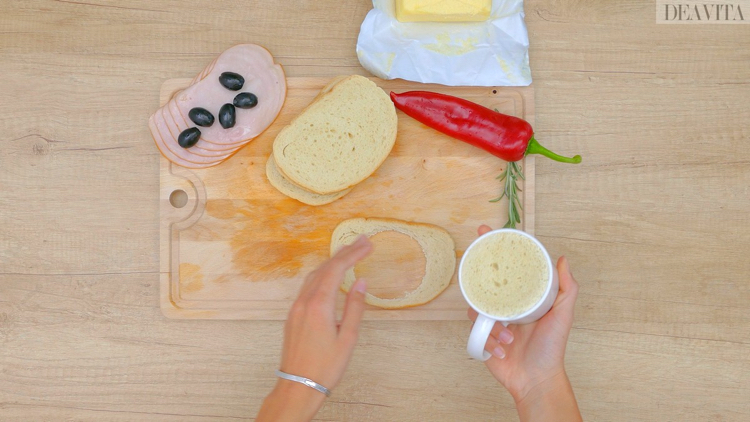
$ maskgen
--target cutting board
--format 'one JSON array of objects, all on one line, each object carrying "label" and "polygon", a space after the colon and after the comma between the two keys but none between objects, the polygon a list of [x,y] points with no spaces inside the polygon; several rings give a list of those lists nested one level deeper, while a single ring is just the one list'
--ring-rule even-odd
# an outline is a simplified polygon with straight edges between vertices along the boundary
[{"label": "cutting board", "polygon": [[[384,217],[435,224],[446,229],[455,240],[457,260],[475,237],[479,224],[501,227],[507,219],[507,201],[488,202],[500,194],[502,186],[496,178],[506,166],[505,162],[479,149],[452,139],[398,112],[398,137],[391,154],[376,172],[341,199],[325,206],[312,207],[282,195],[270,185],[265,176],[265,166],[276,134],[306,107],[330,79],[314,78],[288,78],[288,95],[281,113],[270,128],[224,163],[208,169],[194,170],[179,167],[160,157],[160,266],[161,308],[166,317],[174,318],[284,320],[304,277],[328,257],[331,233],[340,221],[356,217]],[[417,287],[424,273],[425,259],[417,243],[407,236],[392,231],[373,235],[374,253],[355,267],[356,276],[367,279],[370,293],[385,297],[394,297]],[[512,88],[450,87],[373,79],[385,91],[431,90],[458,96],[534,123],[533,87]],[[438,297],[427,305],[399,310],[385,310],[369,306],[363,318],[398,320],[453,320],[466,318],[466,307],[454,275],[451,285]],[[528,156],[523,163],[526,179],[522,187],[522,229],[533,233],[534,215],[534,158]],[[160,99],[162,105],[189,83],[191,79],[173,79],[163,83]],[[340,310],[344,296],[342,292],[338,297]]]}]

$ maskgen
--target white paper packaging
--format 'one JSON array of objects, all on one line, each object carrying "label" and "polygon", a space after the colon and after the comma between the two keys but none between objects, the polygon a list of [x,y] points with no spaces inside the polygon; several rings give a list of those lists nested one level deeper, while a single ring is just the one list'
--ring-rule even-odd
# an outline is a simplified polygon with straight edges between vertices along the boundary
[{"label": "white paper packaging", "polygon": [[385,79],[399,78],[424,83],[436,83],[451,86],[526,86],[532,83],[528,54],[529,41],[525,24],[522,0],[493,0],[491,15],[488,21],[466,23],[400,22],[395,19],[395,0],[373,0],[373,8],[367,15],[361,26],[357,44],[357,52],[360,63],[375,76]]}]

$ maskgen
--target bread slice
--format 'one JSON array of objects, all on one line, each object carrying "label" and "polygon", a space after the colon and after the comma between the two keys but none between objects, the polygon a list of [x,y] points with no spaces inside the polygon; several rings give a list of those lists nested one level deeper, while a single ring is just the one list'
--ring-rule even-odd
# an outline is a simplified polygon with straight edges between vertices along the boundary
[{"label": "bread slice", "polygon": [[[398,298],[387,299],[377,297],[369,293],[366,294],[366,303],[386,309],[395,309],[422,305],[434,299],[447,288],[454,274],[456,265],[455,244],[448,232],[441,227],[429,224],[402,221],[394,219],[372,218],[355,218],[342,221],[333,232],[330,249],[331,257],[343,246],[353,243],[360,234],[371,236],[383,231],[395,231],[410,236],[421,246],[426,259],[425,274],[419,286],[414,290]],[[341,287],[347,293],[355,281],[356,276],[353,268],[347,271]]]},{"label": "bread slice", "polygon": [[[342,197],[352,190],[351,188],[338,192],[330,194],[320,194],[307,190],[292,182],[280,172],[272,152],[267,161],[266,168],[266,175],[271,185],[285,195],[306,204],[314,206],[321,206],[332,202]],[[327,93],[339,82],[348,77],[346,76],[338,76],[334,78],[317,94],[312,103],[316,102],[320,98]]]},{"label": "bread slice", "polygon": [[327,93],[330,92],[333,87],[340,82],[350,77],[346,75],[339,75],[330,80],[328,84],[322,88],[318,94],[313,99],[311,104],[315,102]]},{"label": "bread slice", "polygon": [[274,142],[273,151],[278,169],[289,180],[310,191],[322,194],[333,194],[353,186],[367,178],[381,165],[395,144],[397,127],[396,111],[387,94],[373,82],[363,76],[353,75],[330,83],[308,107],[287,126],[280,131]]},{"label": "bread slice", "polygon": [[324,195],[309,191],[293,183],[287,179],[278,171],[273,154],[272,153],[267,162],[266,169],[266,175],[271,185],[285,195],[308,205],[317,206],[328,204],[342,197],[351,191],[351,188],[331,194]]}]

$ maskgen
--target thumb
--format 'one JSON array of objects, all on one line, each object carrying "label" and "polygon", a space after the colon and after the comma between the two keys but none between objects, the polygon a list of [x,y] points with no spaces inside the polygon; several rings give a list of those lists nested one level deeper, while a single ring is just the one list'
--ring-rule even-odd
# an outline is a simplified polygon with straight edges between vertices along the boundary
[{"label": "thumb", "polygon": [[353,347],[357,340],[359,327],[365,308],[365,300],[366,284],[364,280],[360,279],[351,287],[347,295],[345,306],[339,333],[339,337],[348,344]]},{"label": "thumb", "polygon": [[567,258],[563,256],[558,259],[557,266],[559,281],[559,293],[554,305],[554,307],[563,307],[572,315],[574,307],[578,294],[578,284],[572,274]]}]

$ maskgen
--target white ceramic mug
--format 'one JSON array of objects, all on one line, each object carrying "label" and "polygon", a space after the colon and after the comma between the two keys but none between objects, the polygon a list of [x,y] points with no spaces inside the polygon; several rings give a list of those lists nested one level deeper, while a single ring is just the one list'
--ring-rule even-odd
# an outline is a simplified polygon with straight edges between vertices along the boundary
[{"label": "white ceramic mug", "polygon": [[[478,314],[468,341],[467,350],[470,356],[481,361],[487,361],[492,355],[484,350],[488,338],[495,323],[499,322],[506,326],[510,324],[524,324],[534,322],[546,314],[551,308],[557,296],[559,288],[558,274],[544,246],[534,237],[522,231],[514,229],[499,229],[487,233],[479,237],[467,248],[461,259],[458,271],[458,279],[462,294],[467,302]],[[549,272],[546,289],[543,295],[537,303],[524,313],[508,318],[494,316],[481,310],[471,302],[465,291],[461,275],[464,263],[467,257],[480,240],[504,232],[513,232],[524,236],[532,240],[542,252],[548,264]]]}]

